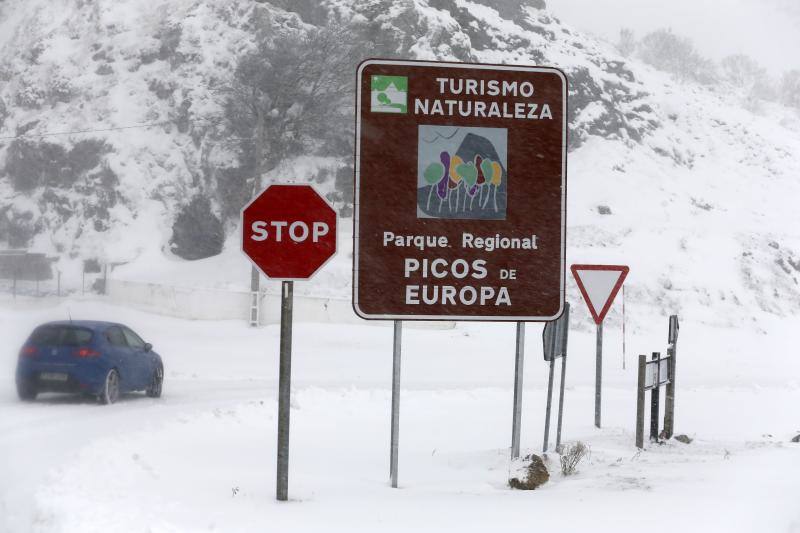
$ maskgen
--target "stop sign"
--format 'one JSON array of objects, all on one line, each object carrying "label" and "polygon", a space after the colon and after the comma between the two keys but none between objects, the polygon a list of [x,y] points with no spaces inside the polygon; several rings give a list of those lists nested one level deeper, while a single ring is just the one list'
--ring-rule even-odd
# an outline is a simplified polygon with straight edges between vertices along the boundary
[{"label": "stop sign", "polygon": [[337,227],[336,211],[309,185],[270,185],[242,210],[242,250],[254,264],[265,276],[275,279],[308,279],[336,253]]}]

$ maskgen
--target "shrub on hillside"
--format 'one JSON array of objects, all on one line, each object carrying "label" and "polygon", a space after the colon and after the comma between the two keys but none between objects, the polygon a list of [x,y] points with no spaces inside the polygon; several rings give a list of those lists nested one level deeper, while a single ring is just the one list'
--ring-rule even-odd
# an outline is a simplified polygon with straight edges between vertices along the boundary
[{"label": "shrub on hillside", "polygon": [[800,70],[792,70],[785,73],[781,80],[778,92],[779,92],[779,98],[784,105],[797,108],[800,108]]},{"label": "shrub on hillside", "polygon": [[691,40],[675,35],[670,29],[660,29],[645,35],[638,45],[638,54],[643,61],[658,69],[672,74],[682,81],[694,81],[705,84],[714,83],[718,78],[715,65],[712,61],[702,57],[696,50]]},{"label": "shrub on hillside", "polygon": [[1,130],[3,126],[6,118],[7,118],[8,114],[7,108],[3,99],[1,97],[0,99],[0,128]]},{"label": "shrub on hillside", "polygon": [[88,139],[77,142],[69,151],[60,145],[43,141],[36,141],[18,137],[9,146],[6,160],[5,171],[16,191],[27,192],[39,186],[62,187],[70,187],[84,174],[100,165],[103,155],[111,151],[111,147],[100,139]]},{"label": "shrub on hillside", "polygon": [[30,191],[39,186],[47,184],[56,184],[60,182],[67,169],[67,152],[61,145],[45,142],[37,142],[22,138],[14,140],[10,145],[7,154],[5,170],[15,190],[25,192]]},{"label": "shrub on hillside", "polygon": [[36,233],[37,227],[33,213],[29,212],[16,212],[12,210],[7,210],[2,217],[2,224],[0,224],[0,239],[7,241],[7,247],[13,249],[26,248]]},{"label": "shrub on hillside", "polygon": [[170,245],[173,253],[187,260],[194,260],[206,258],[219,254],[222,250],[224,239],[223,225],[220,219],[214,214],[209,200],[202,196],[195,196],[190,203],[183,207],[176,216],[173,226],[173,233]]},{"label": "shrub on hillside", "polygon": [[578,464],[585,458],[590,455],[590,450],[589,446],[580,441],[575,441],[577,442],[563,444],[558,451],[560,455],[560,461],[561,471],[564,476],[568,476],[576,473]]},{"label": "shrub on hillside", "polygon": [[771,101],[775,99],[776,92],[771,79],[766,70],[755,60],[744,54],[735,54],[723,58],[720,64],[722,79],[730,84],[735,89],[741,91],[750,98]]}]

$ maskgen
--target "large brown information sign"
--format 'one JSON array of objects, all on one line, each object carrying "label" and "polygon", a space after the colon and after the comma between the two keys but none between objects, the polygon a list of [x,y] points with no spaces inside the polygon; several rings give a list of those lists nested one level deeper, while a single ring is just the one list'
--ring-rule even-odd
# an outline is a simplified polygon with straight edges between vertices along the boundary
[{"label": "large brown information sign", "polygon": [[552,68],[407,61],[367,60],[358,68],[356,150],[353,308],[362,318],[407,320],[430,319],[540,321],[556,319],[563,310],[565,276],[566,134],[566,79],[562,72]]}]

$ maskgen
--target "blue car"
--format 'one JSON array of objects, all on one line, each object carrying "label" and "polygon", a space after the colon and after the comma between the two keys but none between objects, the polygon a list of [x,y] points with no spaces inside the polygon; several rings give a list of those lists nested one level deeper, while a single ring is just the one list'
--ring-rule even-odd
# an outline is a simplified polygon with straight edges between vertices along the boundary
[{"label": "blue car", "polygon": [[161,357],[152,350],[152,345],[143,341],[140,336],[123,324],[94,321],[59,321],[43,324],[34,330],[20,351],[16,373],[17,394],[21,400],[32,401],[41,392],[70,392],[96,396],[102,404],[113,404],[123,392],[144,391],[151,397],[161,397],[164,369]]}]

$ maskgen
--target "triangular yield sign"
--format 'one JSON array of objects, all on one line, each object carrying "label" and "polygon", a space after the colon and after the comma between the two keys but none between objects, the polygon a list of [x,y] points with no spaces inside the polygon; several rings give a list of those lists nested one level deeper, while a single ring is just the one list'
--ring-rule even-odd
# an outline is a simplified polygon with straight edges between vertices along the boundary
[{"label": "triangular yield sign", "polygon": [[621,265],[587,265],[576,264],[571,266],[571,270],[583,297],[596,324],[602,323],[625,279],[629,271],[629,267]]}]

